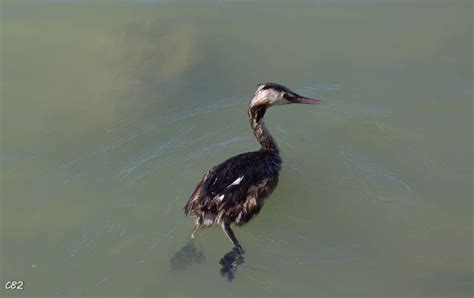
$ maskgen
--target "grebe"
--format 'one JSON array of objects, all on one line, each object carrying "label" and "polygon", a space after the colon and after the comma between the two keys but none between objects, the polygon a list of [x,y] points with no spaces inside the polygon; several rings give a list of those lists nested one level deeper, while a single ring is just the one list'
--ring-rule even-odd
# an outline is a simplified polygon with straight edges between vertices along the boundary
[{"label": "grebe", "polygon": [[279,155],[279,147],[265,126],[263,118],[267,108],[277,105],[297,103],[304,104],[319,104],[319,100],[301,96],[285,87],[275,83],[264,83],[258,85],[255,93],[248,106],[248,115],[253,132],[261,147],[258,151],[243,153],[226,160],[208,171],[197,185],[184,208],[185,214],[197,216],[194,229],[191,235],[191,239],[195,238],[196,231],[201,228],[219,225],[235,247],[220,260],[222,276],[227,276],[229,281],[233,280],[236,269],[243,261],[244,250],[231,229],[231,222],[240,226],[250,221],[261,209],[266,199],[277,186],[279,173],[282,161]]}]

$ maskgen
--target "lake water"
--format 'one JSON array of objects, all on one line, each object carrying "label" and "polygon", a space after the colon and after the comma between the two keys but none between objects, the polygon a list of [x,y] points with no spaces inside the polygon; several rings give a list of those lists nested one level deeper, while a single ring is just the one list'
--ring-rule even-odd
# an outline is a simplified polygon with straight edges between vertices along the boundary
[{"label": "lake water", "polygon": [[[473,296],[473,138],[472,1],[451,0],[409,0],[221,1],[54,1],[2,1],[1,6],[1,295],[46,296],[201,296],[205,297],[264,296]],[[257,149],[246,115],[247,103],[259,82],[277,81],[304,95],[323,99],[324,105],[275,107],[267,113],[266,123],[281,146],[283,163],[279,185],[258,217],[235,233],[246,250],[245,261],[232,284],[220,277],[218,261],[232,246],[218,227],[199,232],[196,244],[208,260],[183,271],[171,271],[169,260],[188,240],[194,219],[184,217],[182,207],[204,172],[232,155]],[[24,290],[4,290],[5,281],[23,280]]]}]

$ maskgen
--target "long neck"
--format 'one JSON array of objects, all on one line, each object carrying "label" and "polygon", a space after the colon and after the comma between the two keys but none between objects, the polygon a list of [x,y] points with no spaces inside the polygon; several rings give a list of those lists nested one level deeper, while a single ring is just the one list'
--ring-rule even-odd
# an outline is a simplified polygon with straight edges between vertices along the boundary
[{"label": "long neck", "polygon": [[254,135],[261,145],[262,149],[266,151],[272,152],[279,153],[279,148],[276,142],[270,133],[267,129],[263,120],[263,118],[267,108],[266,106],[256,106],[254,107],[249,107],[248,112],[251,127],[252,127]]}]

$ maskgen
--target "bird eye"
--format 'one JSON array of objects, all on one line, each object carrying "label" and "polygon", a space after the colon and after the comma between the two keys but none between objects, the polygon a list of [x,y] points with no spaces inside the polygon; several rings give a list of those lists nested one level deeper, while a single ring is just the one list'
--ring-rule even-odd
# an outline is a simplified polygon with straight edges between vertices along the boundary
[{"label": "bird eye", "polygon": [[283,97],[284,99],[288,99],[289,98],[289,94],[285,92],[284,94],[283,92]]}]

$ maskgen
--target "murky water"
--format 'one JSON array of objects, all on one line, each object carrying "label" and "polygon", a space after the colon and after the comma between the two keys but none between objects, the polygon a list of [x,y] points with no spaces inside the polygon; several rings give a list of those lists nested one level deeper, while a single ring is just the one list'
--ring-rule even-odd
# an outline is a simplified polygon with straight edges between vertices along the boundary
[{"label": "murky water", "polygon": [[[222,1],[36,1],[1,1],[1,267],[2,295],[121,296],[332,296],[345,295],[376,296],[473,295],[472,216],[472,108],[473,86],[472,59],[472,2],[452,0],[376,1],[335,0],[280,2]],[[235,233],[246,249],[246,259],[232,284],[220,277],[218,261],[232,246],[218,228],[200,232],[196,244],[208,260],[185,271],[172,271],[168,260],[187,242],[194,220],[183,216],[182,206],[205,170],[233,155],[258,148],[248,125],[245,107],[258,82],[275,80],[305,95],[324,99],[324,105],[276,107],[267,113],[267,125],[279,142],[284,163],[279,186],[257,218]],[[24,280],[24,291],[4,290],[4,281]]]}]

